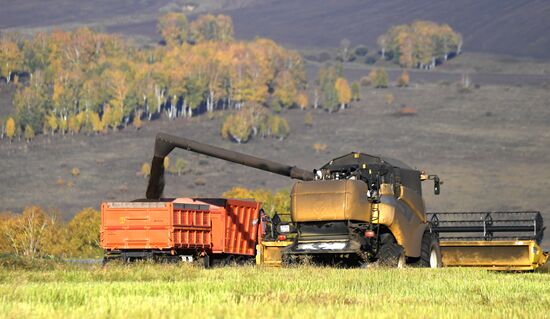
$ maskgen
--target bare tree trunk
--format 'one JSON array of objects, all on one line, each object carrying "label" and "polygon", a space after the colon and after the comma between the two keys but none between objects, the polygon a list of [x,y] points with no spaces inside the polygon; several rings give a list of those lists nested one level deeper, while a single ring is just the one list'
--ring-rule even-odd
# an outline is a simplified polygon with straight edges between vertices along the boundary
[{"label": "bare tree trunk", "polygon": [[207,99],[207,112],[212,112],[214,109],[214,93],[211,89],[209,92],[209,95]]},{"label": "bare tree trunk", "polygon": [[186,118],[188,117],[187,112],[187,107],[188,109],[186,98],[185,100],[184,98],[182,107],[183,117]]},{"label": "bare tree trunk", "polygon": [[8,228],[7,229],[4,234],[8,237],[8,242],[9,240],[10,245],[14,251],[16,256],[20,256],[19,245],[20,245],[16,237],[16,231],[18,231],[10,228],[12,227]]},{"label": "bare tree trunk", "polygon": [[319,93],[317,89],[315,89],[314,92],[314,101],[313,105],[314,109],[317,109],[319,106]]},{"label": "bare tree trunk", "polygon": [[160,113],[161,111],[162,102],[162,98],[164,94],[162,89],[155,85],[154,89],[155,95],[157,99],[157,113]]},{"label": "bare tree trunk", "polygon": [[178,100],[177,99],[177,98],[174,94],[172,101],[171,99],[170,112],[169,118],[172,119],[176,118],[177,116],[177,112],[176,105],[173,103]]},{"label": "bare tree trunk", "polygon": [[30,214],[24,222],[22,231],[24,236],[23,238],[27,240],[26,246],[23,246],[27,248],[23,251],[23,254],[28,256],[34,258],[38,255],[40,244],[44,231],[47,225],[47,219],[38,224],[36,212],[33,209]]},{"label": "bare tree trunk", "polygon": [[149,113],[149,105],[147,97],[144,95],[143,97],[144,111],[147,116]]},{"label": "bare tree trunk", "polygon": [[468,74],[464,74],[463,72],[462,77],[462,84],[463,88],[469,88],[470,86],[470,79]]}]

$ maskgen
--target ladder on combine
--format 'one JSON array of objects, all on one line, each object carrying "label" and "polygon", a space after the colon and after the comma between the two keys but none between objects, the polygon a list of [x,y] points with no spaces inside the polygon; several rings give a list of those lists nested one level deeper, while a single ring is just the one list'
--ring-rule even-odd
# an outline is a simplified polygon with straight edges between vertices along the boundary
[{"label": "ladder on combine", "polygon": [[482,267],[490,269],[520,271],[536,269],[545,264],[548,258],[548,253],[544,252],[540,246],[544,231],[543,220],[540,212],[532,211],[519,212],[446,212],[428,213],[428,219],[432,231],[439,235],[443,266]]}]

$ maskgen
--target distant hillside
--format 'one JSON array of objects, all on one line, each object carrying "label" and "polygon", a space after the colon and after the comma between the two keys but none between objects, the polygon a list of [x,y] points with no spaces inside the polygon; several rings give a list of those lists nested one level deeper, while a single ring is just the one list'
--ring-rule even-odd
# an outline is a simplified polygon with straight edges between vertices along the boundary
[{"label": "distant hillside", "polygon": [[255,0],[121,0],[117,1],[109,0],[94,0],[80,1],[58,0],[30,0],[20,1],[0,0],[0,32],[9,31],[20,31],[24,33],[59,28],[72,28],[85,25],[109,31],[140,35],[157,39],[156,28],[158,16],[170,11],[184,11],[194,15],[201,13],[223,9],[228,10],[246,6]]},{"label": "distant hillside", "polygon": [[216,10],[230,14],[233,18],[237,37],[250,39],[259,36],[268,37],[280,42],[302,47],[335,47],[345,37],[355,44],[365,44],[372,48],[376,48],[376,39],[392,25],[412,22],[420,18],[448,24],[464,35],[464,50],[546,59],[550,59],[550,18],[550,0],[414,0],[240,0],[204,0],[198,1],[176,0],[134,0],[116,1],[100,0],[78,1],[54,0],[36,0],[16,1],[0,0],[0,31],[16,28],[70,27],[84,24],[103,28],[107,31],[145,36],[156,40],[156,17],[164,11],[185,7],[186,3],[196,3],[200,5],[193,13]]},{"label": "distant hillside", "polygon": [[150,13],[158,13],[158,10],[171,2],[168,0],[135,0],[119,1],[101,0],[79,1],[47,0],[34,0],[18,1],[0,0],[0,29],[13,28],[32,28],[71,24],[84,24],[103,19],[114,19],[118,17],[125,16],[140,15]]},{"label": "distant hillside", "polygon": [[436,1],[428,0],[322,0],[256,0],[254,4],[248,7],[228,12],[234,19],[236,35],[241,37],[250,38],[260,35],[272,38],[277,41],[298,46],[310,46],[314,47],[337,46],[344,37],[356,44],[363,43],[372,48],[376,47],[376,39],[392,25],[406,23],[419,19],[425,19],[449,24],[464,36],[464,50],[548,59],[550,58],[550,36],[547,32],[550,28],[550,0],[440,0]]}]

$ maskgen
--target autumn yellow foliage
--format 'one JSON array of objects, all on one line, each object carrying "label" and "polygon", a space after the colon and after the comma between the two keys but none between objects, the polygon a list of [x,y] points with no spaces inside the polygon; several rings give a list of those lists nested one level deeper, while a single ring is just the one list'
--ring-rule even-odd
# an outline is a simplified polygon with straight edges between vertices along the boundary
[{"label": "autumn yellow foliage", "polygon": [[327,144],[318,142],[318,143],[313,144],[313,147],[316,153],[324,152],[327,148]]},{"label": "autumn yellow foliage", "polygon": [[373,68],[369,74],[369,77],[372,84],[375,88],[387,88],[389,84],[389,78],[387,73],[385,69],[383,68],[375,68],[374,70]]},{"label": "autumn yellow foliage", "polygon": [[400,76],[398,80],[398,86],[401,87],[408,87],[410,82],[410,78],[409,74],[407,70],[404,70]]},{"label": "autumn yellow foliage", "polygon": [[395,100],[395,96],[394,95],[390,93],[391,94],[386,94],[384,98],[386,102],[386,103],[388,106],[392,105]]},{"label": "autumn yellow foliage", "polygon": [[16,128],[15,125],[15,120],[11,117],[9,117],[6,122],[6,134],[7,136],[10,140],[11,141],[15,135]]},{"label": "autumn yellow foliage", "polygon": [[379,37],[378,43],[385,58],[390,58],[403,67],[407,67],[434,68],[437,59],[444,61],[448,59],[450,53],[460,54],[462,45],[462,36],[456,32],[447,24],[439,24],[429,21],[417,21],[409,25],[398,25],[391,28],[383,35]]},{"label": "autumn yellow foliage", "polygon": [[229,198],[252,199],[262,203],[262,207],[268,216],[272,216],[276,213],[286,215],[290,214],[290,193],[288,189],[282,189],[275,192],[265,189],[248,189],[244,187],[237,186],[222,194],[222,197]]},{"label": "autumn yellow foliage", "polygon": [[298,94],[296,98],[296,104],[303,110],[307,108],[308,106],[308,97],[306,93],[304,92],[302,92]]},{"label": "autumn yellow foliage", "polygon": [[54,114],[50,114],[46,116],[46,123],[47,128],[49,128],[51,132],[53,135],[58,128],[58,123],[57,118]]},{"label": "autumn yellow foliage", "polygon": [[[135,119],[134,126],[139,129],[141,115],[150,119],[165,115],[171,119],[181,116],[190,117],[196,115],[199,106],[204,105],[209,113],[216,109],[240,110],[251,104],[261,104],[278,110],[295,106],[307,107],[305,63],[299,53],[282,47],[272,40],[261,38],[250,41],[234,41],[233,36],[233,24],[230,16],[218,15],[198,16],[190,23],[183,13],[171,12],[159,18],[158,30],[166,43],[152,46],[142,47],[115,35],[95,32],[88,28],[79,28],[69,31],[39,32],[32,36],[0,35],[0,70],[6,79],[14,78],[8,74],[29,73],[25,85],[17,85],[13,100],[18,124],[23,130],[28,124],[39,134],[38,128],[51,133],[103,132],[108,128],[117,129],[130,123],[130,119]],[[245,139],[250,124],[232,127]]]},{"label": "autumn yellow foliage", "polygon": [[141,117],[140,119],[141,114],[137,114],[134,116],[133,123],[134,127],[139,130],[142,126],[142,122]]},{"label": "autumn yellow foliage", "polygon": [[279,115],[272,115],[269,120],[270,126],[270,131],[273,136],[281,140],[282,140],[287,137],[290,132],[290,128],[287,120]]},{"label": "autumn yellow foliage", "polygon": [[149,177],[150,175],[151,168],[149,163],[143,163],[141,168],[140,173],[144,178]]},{"label": "autumn yellow foliage", "polygon": [[78,213],[66,224],[55,211],[46,211],[37,206],[31,206],[24,209],[21,214],[7,213],[0,213],[0,253],[6,253],[29,258],[43,257],[47,256],[96,258],[102,255],[102,251],[99,245],[100,225],[101,220],[99,211],[89,208],[84,209]]},{"label": "autumn yellow foliage", "polygon": [[335,83],[335,86],[338,98],[338,102],[339,102],[341,106],[341,110],[345,108],[347,104],[349,104],[351,100],[351,89],[348,82],[345,78],[341,77],[338,77]]},{"label": "autumn yellow foliage", "polygon": [[100,133],[104,131],[105,125],[104,127],[104,122],[100,119],[99,115],[95,112],[92,112],[90,115],[90,120],[92,127],[93,132],[98,133]]},{"label": "autumn yellow foliage", "polygon": [[71,115],[68,119],[68,128],[71,133],[79,133],[81,128],[81,124],[77,116],[75,115]]},{"label": "autumn yellow foliage", "polygon": [[31,142],[35,135],[33,128],[28,124],[27,124],[24,131],[24,137],[26,141]]}]

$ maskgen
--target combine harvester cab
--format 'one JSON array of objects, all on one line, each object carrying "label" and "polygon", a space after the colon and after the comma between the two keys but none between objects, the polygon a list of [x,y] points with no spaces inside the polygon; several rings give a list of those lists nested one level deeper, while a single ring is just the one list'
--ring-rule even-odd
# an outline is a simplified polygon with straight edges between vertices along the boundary
[{"label": "combine harvester cab", "polygon": [[525,271],[534,270],[545,264],[548,258],[548,253],[543,251],[540,246],[543,236],[544,229],[542,215],[538,212],[485,212],[481,213],[466,212],[428,213],[431,230],[439,235],[443,267],[479,267],[496,270],[515,271]]},{"label": "combine harvester cab", "polygon": [[115,202],[103,203],[101,207],[101,245],[105,252],[105,260],[118,259],[129,261],[140,259],[165,259],[191,261],[198,257],[204,257],[205,266],[209,266],[213,259],[252,259],[256,254],[256,245],[261,239],[261,228],[258,222],[261,214],[260,203],[246,200],[226,199],[201,199],[180,198],[155,201]]}]

